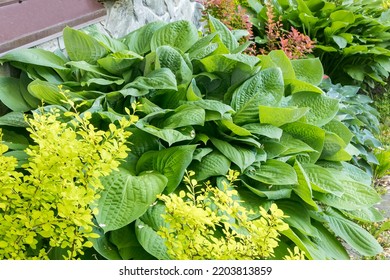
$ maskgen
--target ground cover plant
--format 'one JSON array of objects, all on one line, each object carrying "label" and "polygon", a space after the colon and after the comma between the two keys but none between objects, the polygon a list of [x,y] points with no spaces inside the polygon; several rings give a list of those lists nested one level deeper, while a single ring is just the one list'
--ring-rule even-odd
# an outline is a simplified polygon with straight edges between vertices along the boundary
[{"label": "ground cover plant", "polygon": [[[371,177],[348,161],[352,160],[351,145],[352,137],[347,126],[337,118],[340,102],[324,94],[319,86],[323,79],[323,70],[320,60],[316,58],[290,60],[283,51],[275,51],[256,57],[244,54],[247,44],[240,45],[231,31],[215,18],[209,17],[210,33],[200,34],[194,25],[187,21],[179,21],[171,23],[152,22],[118,40],[92,30],[88,33],[68,28],[64,30],[65,52],[53,53],[38,49],[16,50],[0,58],[0,62],[8,62],[20,71],[20,77],[0,77],[0,99],[12,112],[0,117],[0,124],[7,139],[5,143],[19,160],[27,160],[21,144],[30,140],[17,125],[24,121],[23,114],[35,109],[44,102],[44,112],[54,107],[63,112],[68,112],[58,85],[82,115],[91,115],[90,123],[99,129],[106,130],[129,113],[137,116],[138,122],[126,131],[130,132],[131,150],[119,169],[102,178],[103,189],[98,200],[93,229],[100,237],[91,240],[94,252],[107,259],[167,259],[179,257],[180,251],[173,252],[173,243],[169,239],[170,233],[179,230],[171,220],[168,203],[179,197],[188,205],[191,201],[191,193],[187,193],[186,171],[191,175],[189,180],[210,190],[208,196],[231,193],[231,202],[250,217],[244,224],[237,222],[237,213],[224,212],[223,222],[218,224],[212,236],[194,236],[212,244],[215,236],[232,236],[235,246],[245,243],[250,244],[245,226],[263,221],[270,227],[273,216],[279,217],[288,227],[276,227],[277,246],[272,246],[271,254],[261,254],[253,257],[282,259],[286,256],[313,259],[348,259],[349,255],[340,241],[342,239],[361,254],[369,256],[378,254],[382,249],[373,236],[353,221],[371,222],[383,220],[383,216],[373,207],[381,199],[371,184]],[[238,172],[231,191],[226,191],[226,177],[230,169]],[[209,203],[199,214],[219,203],[218,199],[205,198]],[[202,258],[213,258],[212,252],[202,252]],[[191,224],[190,220],[184,220],[182,224]],[[63,122],[68,121],[64,113]]]}]

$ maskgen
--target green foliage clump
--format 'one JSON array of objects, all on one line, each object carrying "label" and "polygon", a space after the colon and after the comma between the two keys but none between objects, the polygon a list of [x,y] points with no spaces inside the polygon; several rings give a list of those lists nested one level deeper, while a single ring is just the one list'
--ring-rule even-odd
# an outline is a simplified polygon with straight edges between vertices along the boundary
[{"label": "green foliage clump", "polygon": [[16,157],[7,156],[8,146],[0,143],[0,217],[1,221],[0,230],[0,259],[47,259],[52,250],[62,249],[63,257],[67,259],[74,259],[83,254],[85,249],[94,245],[87,239],[100,237],[93,230],[94,225],[92,219],[94,214],[98,212],[96,202],[103,188],[100,179],[118,168],[121,159],[125,158],[129,149],[126,144],[131,133],[126,130],[133,122],[125,119],[119,120],[118,125],[110,124],[109,131],[96,130],[91,123],[91,113],[85,113],[82,118],[78,113],[67,112],[67,117],[75,118],[68,124],[60,121],[60,112],[54,109],[49,113],[34,113],[32,118],[26,119],[31,138],[33,142],[25,151],[28,157],[28,162],[22,165],[20,172]]},{"label": "green foliage clump", "polygon": [[356,0],[352,1],[346,0],[339,1],[323,0],[288,1],[280,0],[269,1],[258,0],[248,2],[252,8],[254,28],[254,36],[259,38],[255,40],[263,45],[267,31],[266,24],[268,20],[266,3],[272,3],[277,17],[280,17],[283,26],[287,31],[291,26],[306,35],[316,42],[313,54],[321,59],[325,73],[331,77],[334,82],[346,85],[367,85],[374,87],[376,83],[385,83],[390,73],[389,63],[390,27],[390,12],[387,5],[381,0]]},{"label": "green foliage clump", "polygon": [[238,193],[233,187],[233,182],[237,180],[239,173],[230,170],[227,177],[228,181],[223,181],[221,189],[213,187],[207,182],[203,188],[195,179],[191,178],[195,173],[191,170],[184,178],[189,192],[182,191],[178,194],[163,195],[159,197],[165,203],[166,211],[163,217],[168,226],[160,229],[157,233],[164,238],[168,251],[169,256],[173,259],[225,259],[229,260],[240,259],[265,259],[273,256],[274,248],[278,246],[280,231],[288,229],[288,224],[282,221],[284,217],[283,212],[277,208],[276,204],[272,204],[268,212],[261,206],[259,210],[261,217],[253,220],[249,217],[255,213],[249,211],[233,198]]},{"label": "green foliage clump", "polygon": [[[340,238],[363,255],[375,255],[382,251],[380,244],[354,221],[379,221],[384,219],[374,206],[382,199],[371,185],[372,176],[348,162],[355,156],[351,144],[352,135],[346,124],[339,119],[340,101],[327,95],[320,87],[325,72],[318,58],[289,59],[282,50],[271,51],[268,55],[252,56],[243,53],[249,44],[238,42],[233,32],[214,17],[209,16],[208,23],[211,32],[202,34],[188,20],[169,23],[152,22],[118,39],[91,30],[87,33],[69,28],[64,29],[65,52],[53,53],[38,49],[16,50],[1,57],[0,62],[7,62],[21,71],[21,76],[0,78],[0,100],[13,111],[0,117],[0,123],[11,153],[18,155],[28,140],[24,133],[25,123],[21,115],[35,109],[40,100],[63,111],[70,110],[62,102],[63,96],[58,93],[58,85],[62,85],[81,112],[91,114],[91,124],[104,130],[123,117],[131,104],[139,104],[131,108],[140,120],[129,129],[132,134],[128,139],[134,146],[118,169],[101,179],[104,188],[97,203],[96,228],[99,238],[90,240],[98,254],[109,259],[171,258],[164,240],[157,232],[168,225],[161,215],[165,214],[166,204],[155,199],[161,194],[180,196],[186,169],[195,171],[194,179],[201,184],[210,181],[209,185],[224,191],[222,182],[229,170],[239,170],[240,174],[234,189],[240,205],[255,213],[253,222],[261,217],[260,208],[269,209],[273,203],[287,216],[282,219],[290,227],[280,232],[278,246],[274,248],[274,259],[281,259],[290,253],[299,258],[293,249],[297,246],[309,259],[349,259]],[[229,230],[221,235],[243,234]]]}]

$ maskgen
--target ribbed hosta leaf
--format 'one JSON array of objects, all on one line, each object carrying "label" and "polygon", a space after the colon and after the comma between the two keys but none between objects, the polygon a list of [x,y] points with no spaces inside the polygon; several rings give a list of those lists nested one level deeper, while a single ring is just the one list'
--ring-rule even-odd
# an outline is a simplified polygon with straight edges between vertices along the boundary
[{"label": "ribbed hosta leaf", "polygon": [[105,232],[111,231],[125,226],[138,218],[145,213],[149,206],[156,200],[156,196],[163,191],[168,181],[166,177],[156,172],[150,173],[145,173],[138,176],[134,176],[124,169],[119,169],[119,171],[113,171],[110,175],[103,178],[102,182],[105,187],[98,202],[98,208],[99,212],[96,217],[98,224],[102,227]]}]

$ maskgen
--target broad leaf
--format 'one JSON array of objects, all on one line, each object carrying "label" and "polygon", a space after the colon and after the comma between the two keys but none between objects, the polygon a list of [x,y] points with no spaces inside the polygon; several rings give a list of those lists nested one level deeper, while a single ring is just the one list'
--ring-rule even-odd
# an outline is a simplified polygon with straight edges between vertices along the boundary
[{"label": "broad leaf", "polygon": [[185,104],[176,109],[174,113],[170,116],[165,119],[162,124],[162,127],[167,128],[176,128],[188,126],[197,125],[203,126],[205,121],[205,110],[196,106]]},{"label": "broad leaf", "polygon": [[270,159],[264,163],[258,168],[252,171],[249,171],[245,173],[248,176],[253,179],[266,184],[275,185],[293,185],[298,183],[297,175],[293,167],[288,164],[278,160]]},{"label": "broad leaf", "polygon": [[81,31],[73,29],[69,27],[65,27],[63,31],[63,35],[66,52],[73,61],[84,61],[88,63],[95,63],[99,59],[107,55],[108,51],[101,43],[91,36]]},{"label": "broad leaf", "polygon": [[19,87],[19,79],[11,77],[0,77],[0,101],[4,103],[7,107],[13,111],[18,112],[25,112],[32,109],[23,97]]},{"label": "broad leaf", "polygon": [[225,176],[228,172],[230,167],[231,161],[218,151],[213,151],[202,158],[200,162],[197,161],[190,165],[189,169],[195,171],[195,178],[200,181],[205,180],[213,176]]},{"label": "broad leaf", "polygon": [[239,45],[236,39],[230,30],[223,24],[217,19],[209,15],[209,21],[208,21],[211,33],[217,32],[220,34],[222,41],[224,44],[229,50],[231,52],[236,49]]},{"label": "broad leaf", "polygon": [[151,39],[151,50],[155,52],[157,48],[161,46],[168,45],[179,49],[185,53],[198,39],[198,33],[197,29],[194,24],[188,21],[184,20],[180,20],[173,22],[169,23],[157,29],[154,33]]},{"label": "broad leaf", "polygon": [[290,103],[293,106],[310,108],[310,110],[306,116],[307,122],[318,126],[322,126],[326,124],[332,120],[335,116],[339,109],[339,101],[325,96],[325,95],[314,92],[300,92],[292,95]]},{"label": "broad leaf", "polygon": [[294,122],[299,120],[309,112],[310,108],[306,108],[282,107],[259,106],[259,111],[260,123],[265,124],[270,124],[279,127],[285,124]]},{"label": "broad leaf", "polygon": [[253,163],[256,159],[256,154],[254,150],[252,149],[241,147],[242,146],[233,145],[225,141],[215,138],[210,138],[211,141],[214,146],[225,156],[239,167],[241,171],[242,172]]},{"label": "broad leaf", "polygon": [[306,173],[301,164],[297,161],[296,160],[294,165],[295,166],[293,166],[296,173],[297,174],[298,184],[297,184],[293,186],[293,190],[303,201],[316,210],[318,210],[318,207],[316,203],[313,199],[312,189],[310,179],[308,175]]},{"label": "broad leaf", "polygon": [[350,246],[356,250],[361,254],[367,256],[374,256],[378,254],[383,251],[383,249],[376,239],[372,235],[355,223],[347,219],[340,214],[335,211],[328,209],[326,219],[328,220],[328,224],[331,230],[338,236],[346,241]]},{"label": "broad leaf", "polygon": [[231,104],[232,107],[236,112],[233,117],[235,123],[240,124],[259,121],[259,113],[258,109],[260,105],[271,106],[277,106],[280,102],[284,94],[284,85],[282,71],[278,68],[269,68],[258,73],[247,80],[233,92]]},{"label": "broad leaf", "polygon": [[135,176],[129,173],[127,170],[120,168],[119,171],[115,171],[102,179],[102,183],[105,187],[98,202],[98,208],[99,212],[96,216],[97,221],[100,226],[106,232],[118,229],[124,227],[144,214],[150,205],[156,200],[156,196],[162,192],[167,184],[168,180],[166,177],[158,173],[146,173]]},{"label": "broad leaf", "polygon": [[166,193],[170,193],[175,190],[182,180],[186,169],[192,161],[196,145],[188,145],[184,146],[180,146],[168,148],[160,151],[149,151],[142,155],[137,164],[137,172],[153,170],[157,171],[164,175],[168,180],[167,184]]},{"label": "broad leaf", "polygon": [[292,60],[291,62],[297,79],[304,81],[316,86],[320,84],[323,78],[324,72],[322,64],[319,58],[310,58],[306,59],[302,59]]}]

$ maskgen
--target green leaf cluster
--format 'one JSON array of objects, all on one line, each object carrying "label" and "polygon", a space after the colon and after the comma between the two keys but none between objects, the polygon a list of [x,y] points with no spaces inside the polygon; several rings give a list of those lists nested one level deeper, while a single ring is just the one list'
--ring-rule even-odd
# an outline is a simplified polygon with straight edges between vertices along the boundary
[{"label": "green leaf cluster", "polygon": [[387,80],[390,70],[389,66],[390,24],[390,13],[388,6],[384,5],[382,0],[344,0],[340,1],[322,0],[297,0],[287,1],[283,0],[263,1],[248,1],[248,5],[252,11],[251,20],[255,29],[254,34],[258,37],[255,41],[261,44],[266,36],[265,24],[267,20],[265,2],[270,2],[273,6],[277,19],[280,15],[285,30],[289,30],[291,25],[315,41],[314,55],[320,58],[323,64],[325,73],[331,77],[333,81],[347,85],[357,84],[355,85],[367,84],[372,87],[378,83],[384,84]]},{"label": "green leaf cluster", "polygon": [[[289,60],[283,51],[274,51],[267,55],[256,57],[243,54],[246,44],[239,45],[231,32],[215,18],[209,17],[211,32],[203,35],[188,21],[179,21],[170,23],[152,22],[118,40],[95,32],[86,33],[68,28],[64,30],[66,53],[48,53],[38,50],[18,50],[1,58],[21,70],[21,76],[6,84],[0,94],[2,101],[10,97],[7,106],[14,111],[1,117],[0,124],[10,131],[7,142],[17,153],[24,142],[20,139],[13,140],[11,132],[24,127],[7,126],[13,119],[19,119],[19,112],[36,108],[32,101],[43,100],[48,110],[52,105],[64,111],[70,110],[62,102],[63,97],[55,89],[60,83],[66,92],[66,96],[85,114],[90,114],[92,123],[97,127],[106,128],[130,111],[140,120],[128,130],[132,134],[128,139],[134,146],[118,169],[102,179],[103,189],[97,202],[96,227],[94,231],[101,237],[92,241],[95,250],[104,257],[110,259],[170,259],[170,250],[157,232],[169,227],[162,217],[166,212],[165,203],[155,201],[158,195],[180,194],[185,186],[182,182],[186,169],[195,171],[194,179],[201,183],[209,181],[211,186],[222,187],[222,180],[230,169],[239,170],[240,175],[236,184],[236,191],[242,206],[254,212],[252,219],[261,217],[260,208],[269,209],[273,203],[288,216],[284,220],[290,228],[280,232],[279,246],[274,249],[273,258],[282,259],[297,246],[310,259],[343,259],[348,257],[339,237],[363,255],[375,255],[382,249],[373,237],[351,220],[374,221],[383,219],[374,206],[381,198],[371,186],[371,177],[360,169],[349,163],[354,154],[347,133],[348,127],[337,119],[340,108],[339,100],[326,95],[320,87],[324,72],[320,60],[316,58]],[[30,102],[25,108],[17,108],[13,98]],[[16,87],[10,87],[18,83],[19,92],[15,93]]]}]

